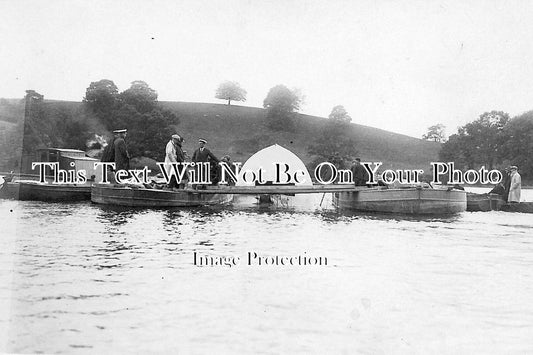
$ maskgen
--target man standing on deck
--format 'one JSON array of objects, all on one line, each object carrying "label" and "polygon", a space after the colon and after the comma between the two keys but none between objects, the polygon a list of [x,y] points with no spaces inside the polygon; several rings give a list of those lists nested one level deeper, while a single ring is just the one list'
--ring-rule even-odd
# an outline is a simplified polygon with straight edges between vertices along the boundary
[{"label": "man standing on deck", "polygon": [[[183,151],[182,146],[183,138],[178,135],[179,134],[175,134],[171,136],[171,140],[167,143],[165,151],[165,159],[166,169],[169,170],[173,168],[169,165],[172,163],[181,163],[185,160]],[[179,185],[175,176],[173,175],[168,185],[169,188],[178,188]],[[178,170],[181,172],[182,167],[178,167]]]},{"label": "man standing on deck", "polygon": [[125,140],[127,133],[127,129],[114,130],[115,138],[113,143],[114,147],[116,170],[128,170],[130,167],[130,156],[128,152],[127,147]]},{"label": "man standing on deck", "polygon": [[[192,161],[196,163],[201,163],[206,162],[210,164],[211,176],[216,175],[216,171],[219,160],[209,149],[204,146],[208,143],[205,139],[199,138],[199,148],[195,150],[192,157]],[[218,183],[214,180],[211,182],[215,185]]]},{"label": "man standing on deck", "polygon": [[521,177],[517,170],[517,166],[511,166],[510,169],[511,170],[510,177],[510,185],[508,198],[508,202],[511,203],[518,203],[520,202],[521,192]]},{"label": "man standing on deck", "polygon": [[369,177],[367,172],[365,168],[360,164],[360,158],[356,158],[353,162],[353,164],[350,169],[352,173],[353,177],[354,185],[357,186],[365,186],[367,185],[368,177]]},{"label": "man standing on deck", "polygon": [[502,184],[504,189],[503,197],[504,201],[507,201],[508,199],[511,181],[510,170],[510,168],[505,168],[504,171]]}]

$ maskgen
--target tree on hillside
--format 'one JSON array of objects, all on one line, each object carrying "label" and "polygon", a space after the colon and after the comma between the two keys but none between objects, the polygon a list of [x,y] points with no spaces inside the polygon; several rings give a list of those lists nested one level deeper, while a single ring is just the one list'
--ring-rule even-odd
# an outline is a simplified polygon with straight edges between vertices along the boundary
[{"label": "tree on hillside", "polygon": [[441,142],[445,141],[446,137],[445,132],[445,126],[441,123],[428,127],[428,132],[421,137],[426,140],[430,140],[436,142]]},{"label": "tree on hillside", "polygon": [[82,101],[87,104],[100,119],[104,119],[114,109],[118,95],[118,89],[112,80],[104,79],[95,82],[91,82],[89,86],[86,90],[86,94]]},{"label": "tree on hillside", "polygon": [[241,87],[239,83],[232,81],[225,81],[219,85],[216,91],[215,98],[220,99],[227,100],[229,107],[231,100],[236,101],[246,101],[247,92]]},{"label": "tree on hillside", "polygon": [[343,105],[338,105],[334,107],[328,117],[330,120],[346,122],[347,123],[351,122],[352,119],[345,109]]},{"label": "tree on hillside", "polygon": [[122,103],[135,106],[138,112],[145,113],[152,111],[156,107],[157,103],[157,92],[151,88],[149,86],[146,82],[139,80],[132,82],[130,88],[122,92],[119,96]]},{"label": "tree on hillside", "polygon": [[[175,131],[175,125],[179,124],[179,119],[173,112],[163,109],[159,104],[157,100],[157,92],[151,88],[145,81],[133,81],[128,89],[120,93],[115,92],[112,86],[106,86],[113,95],[105,96],[114,100],[108,105],[112,109],[104,115],[98,115],[101,123],[105,126],[108,131],[125,128],[128,128],[128,146],[130,153],[133,157],[148,157],[157,160],[161,160],[164,158],[165,146],[169,138]],[[92,101],[84,100],[87,104],[91,105]],[[92,89],[93,84],[86,90]],[[97,86],[102,90],[102,85]],[[105,82],[105,79],[97,83]],[[102,132],[92,132],[95,133],[104,133]]]},{"label": "tree on hillside", "polygon": [[129,152],[132,157],[148,157],[160,161],[164,161],[165,150],[165,146],[171,135],[175,133],[175,129],[174,125],[178,122],[175,115],[167,111],[156,109],[148,113],[141,113],[137,111],[133,105],[123,105],[120,109],[116,110],[113,117],[117,127],[128,128],[128,133],[127,140]]},{"label": "tree on hillside", "polygon": [[270,128],[278,130],[292,130],[294,127],[293,117],[295,112],[299,110],[302,99],[295,90],[291,90],[283,85],[277,85],[269,90],[267,96],[264,100],[263,105],[267,112],[266,116],[267,120],[267,124]]},{"label": "tree on hillside", "polygon": [[317,138],[316,142],[308,147],[309,154],[316,156],[314,165],[323,161],[327,161],[333,164],[339,168],[347,168],[352,160],[358,153],[355,140],[350,134],[350,123],[351,119],[344,107],[339,105],[333,108],[328,120],[326,121],[319,137]]}]

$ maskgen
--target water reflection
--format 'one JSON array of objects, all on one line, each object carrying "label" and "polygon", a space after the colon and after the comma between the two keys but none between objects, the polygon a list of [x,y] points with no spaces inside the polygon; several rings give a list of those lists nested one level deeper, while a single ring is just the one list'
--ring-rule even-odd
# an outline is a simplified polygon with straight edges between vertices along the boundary
[{"label": "water reflection", "polygon": [[101,222],[115,226],[120,226],[125,224],[129,222],[134,216],[142,213],[146,213],[146,210],[138,208],[133,208],[117,206],[109,206],[103,205],[98,207],[99,212],[98,216]]}]

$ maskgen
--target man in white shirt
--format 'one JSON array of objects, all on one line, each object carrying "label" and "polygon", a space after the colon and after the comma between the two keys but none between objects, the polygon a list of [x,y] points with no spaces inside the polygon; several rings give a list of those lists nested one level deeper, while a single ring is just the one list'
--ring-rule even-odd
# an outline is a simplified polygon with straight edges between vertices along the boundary
[{"label": "man in white shirt", "polygon": [[[173,163],[179,163],[184,161],[184,154],[181,147],[183,140],[183,138],[177,134],[171,136],[171,140],[167,143],[165,151],[165,169],[167,169],[167,172],[170,172],[172,168],[170,164]],[[172,177],[168,185],[169,188],[178,188],[179,185],[174,175]]]}]

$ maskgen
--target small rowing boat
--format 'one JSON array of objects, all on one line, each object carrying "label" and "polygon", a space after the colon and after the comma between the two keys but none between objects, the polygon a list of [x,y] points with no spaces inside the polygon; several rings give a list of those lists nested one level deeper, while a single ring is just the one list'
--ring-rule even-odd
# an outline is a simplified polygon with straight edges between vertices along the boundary
[{"label": "small rowing boat", "polygon": [[467,211],[481,211],[485,212],[490,211],[518,212],[519,213],[533,213],[533,202],[506,203],[501,195],[495,194],[485,194],[467,193]]},{"label": "small rowing boat", "polygon": [[473,193],[467,192],[467,211],[483,211],[500,210],[505,203],[501,195],[488,193],[484,194]]}]

